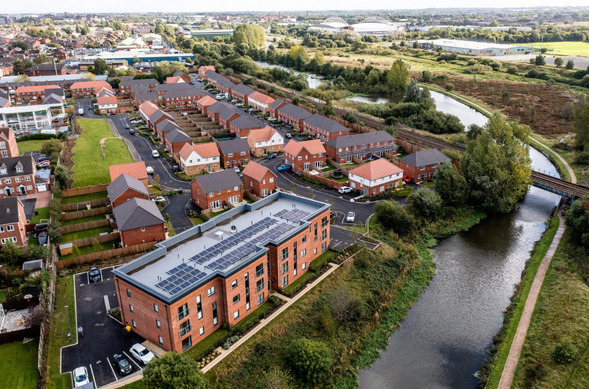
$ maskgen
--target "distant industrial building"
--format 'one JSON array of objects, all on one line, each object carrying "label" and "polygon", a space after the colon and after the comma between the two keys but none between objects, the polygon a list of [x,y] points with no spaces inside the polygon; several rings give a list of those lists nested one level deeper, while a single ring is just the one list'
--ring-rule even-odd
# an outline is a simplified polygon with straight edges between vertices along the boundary
[{"label": "distant industrial building", "polygon": [[229,37],[233,35],[234,29],[203,29],[201,30],[191,30],[192,37],[205,39],[209,40],[214,38],[218,36],[223,37]]},{"label": "distant industrial building", "polygon": [[105,51],[97,54],[84,56],[83,60],[94,60],[98,58],[101,58],[105,60],[125,60],[129,65],[133,65],[135,57],[141,61],[145,62],[160,61],[168,61],[172,62],[174,61],[185,62],[187,58],[194,59],[194,55],[190,53],[186,53],[178,51],[166,53],[154,53],[144,50],[131,50],[127,51],[123,51],[109,52]]},{"label": "distant industrial building", "polygon": [[482,42],[469,41],[446,39],[437,39],[435,40],[418,40],[417,42],[420,47],[425,49],[436,50],[440,49],[443,51],[469,55],[480,55],[495,56],[517,54],[529,54],[535,49],[529,46],[525,46],[501,44]]},{"label": "distant industrial building", "polygon": [[318,24],[309,27],[309,31],[321,31],[325,32],[338,33],[342,31],[353,31],[361,35],[369,35],[381,38],[386,35],[390,34],[394,31],[403,30],[405,29],[405,23],[394,23],[390,22],[385,19],[368,19],[360,23],[350,25],[344,20],[340,18],[329,18]]}]

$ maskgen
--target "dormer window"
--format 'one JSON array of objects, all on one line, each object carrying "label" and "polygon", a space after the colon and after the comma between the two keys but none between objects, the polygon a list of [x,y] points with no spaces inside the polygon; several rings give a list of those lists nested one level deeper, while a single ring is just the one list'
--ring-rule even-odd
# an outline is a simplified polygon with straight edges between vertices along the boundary
[{"label": "dormer window", "polygon": [[5,167],[0,167],[0,174],[7,174],[7,168]]},{"label": "dormer window", "polygon": [[16,165],[16,171],[22,173],[23,171],[23,165],[19,163],[19,164]]}]

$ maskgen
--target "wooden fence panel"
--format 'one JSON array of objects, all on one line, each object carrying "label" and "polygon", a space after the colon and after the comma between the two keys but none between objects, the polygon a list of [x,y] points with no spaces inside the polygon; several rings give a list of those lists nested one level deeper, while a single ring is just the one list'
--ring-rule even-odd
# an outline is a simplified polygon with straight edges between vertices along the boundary
[{"label": "wooden fence panel", "polygon": [[25,338],[34,338],[39,336],[40,330],[40,326],[36,325],[29,328],[5,333],[0,333],[0,344],[10,343],[14,342],[21,341]]},{"label": "wooden fence panel", "polygon": [[106,219],[70,225],[64,226],[60,228],[61,235],[73,232],[83,231],[110,225],[110,220]]},{"label": "wooden fence panel", "polygon": [[62,193],[64,198],[70,197],[89,194],[105,191],[108,185],[107,184],[104,184],[100,185],[91,186],[76,188],[63,190]]},{"label": "wooden fence panel", "polygon": [[89,204],[92,208],[106,204],[110,200],[106,197],[104,198],[91,200],[83,202],[64,204],[61,205],[61,210],[63,211],[82,210],[86,210],[87,204]]},{"label": "wooden fence panel", "polygon": [[104,214],[110,211],[110,207],[99,207],[101,208],[96,208],[88,210],[78,211],[66,213],[61,214],[61,221],[76,219]]},{"label": "wooden fence panel", "polygon": [[88,254],[81,256],[58,261],[55,264],[57,269],[63,269],[75,265],[80,265],[102,259],[114,258],[115,257],[127,255],[140,253],[151,249],[155,246],[156,242],[148,243],[109,250]]},{"label": "wooden fence panel", "polygon": [[64,243],[71,243],[79,248],[79,247],[83,247],[92,245],[96,239],[99,243],[103,243],[120,239],[120,232],[112,232],[110,233],[93,237],[85,238],[72,241],[68,242],[61,242]]}]

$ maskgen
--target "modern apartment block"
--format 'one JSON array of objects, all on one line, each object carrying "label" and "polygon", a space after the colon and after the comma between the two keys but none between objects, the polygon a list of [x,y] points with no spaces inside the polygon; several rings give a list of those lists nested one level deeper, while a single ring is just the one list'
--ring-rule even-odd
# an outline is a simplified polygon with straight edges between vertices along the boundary
[{"label": "modern apartment block", "polygon": [[169,351],[183,352],[204,339],[224,324],[235,325],[267,301],[270,290],[284,288],[307,271],[310,263],[328,249],[330,205],[284,192],[278,192],[252,204],[242,204],[220,215],[157,244],[155,250],[114,270],[116,286],[122,321],[138,334]]}]

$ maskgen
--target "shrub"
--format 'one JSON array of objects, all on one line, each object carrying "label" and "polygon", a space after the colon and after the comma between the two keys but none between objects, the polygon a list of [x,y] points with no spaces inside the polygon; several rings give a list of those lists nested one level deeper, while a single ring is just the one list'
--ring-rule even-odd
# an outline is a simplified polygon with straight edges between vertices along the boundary
[{"label": "shrub", "polygon": [[333,365],[333,361],[330,350],[327,345],[321,342],[302,338],[300,338],[293,341],[289,347],[287,353],[288,360],[294,371],[302,378],[308,382],[318,384],[329,373]]},{"label": "shrub", "polygon": [[438,217],[442,207],[442,199],[439,194],[427,188],[423,188],[412,193],[411,197],[414,207],[418,214],[424,218],[431,220],[435,219]]},{"label": "shrub", "polygon": [[574,361],[575,357],[575,353],[576,351],[572,344],[567,342],[563,343],[560,343],[555,346],[554,350],[550,354],[552,358],[556,363],[561,364],[568,364]]},{"label": "shrub", "polygon": [[589,166],[589,151],[583,151],[575,157],[574,163],[578,165],[580,165]]},{"label": "shrub", "polygon": [[236,335],[230,337],[224,342],[222,347],[226,350],[228,350],[231,346],[232,345],[239,340],[240,336]]},{"label": "shrub", "polygon": [[394,230],[398,235],[406,235],[412,232],[415,225],[415,218],[407,212],[401,205],[393,201],[380,201],[375,206],[375,212],[378,222],[385,228]]},{"label": "shrub", "polygon": [[567,213],[565,218],[565,222],[573,242],[586,248],[589,248],[589,195],[587,195],[582,198],[577,199]]},{"label": "shrub", "polygon": [[148,363],[143,371],[144,381],[145,387],[149,389],[156,388],[198,389],[207,387],[207,380],[198,369],[198,366],[195,360],[183,354],[173,353],[167,353],[161,357],[153,360]]},{"label": "shrub", "polygon": [[62,148],[62,144],[60,140],[56,139],[50,139],[45,142],[44,141],[40,150],[43,154],[52,156],[50,155],[58,154],[61,152]]},{"label": "shrub", "polygon": [[509,66],[507,69],[507,73],[515,75],[516,73],[517,75],[517,68],[514,66]]},{"label": "shrub", "polygon": [[446,83],[445,86],[446,91],[453,91],[454,89],[454,85],[450,83]]}]

